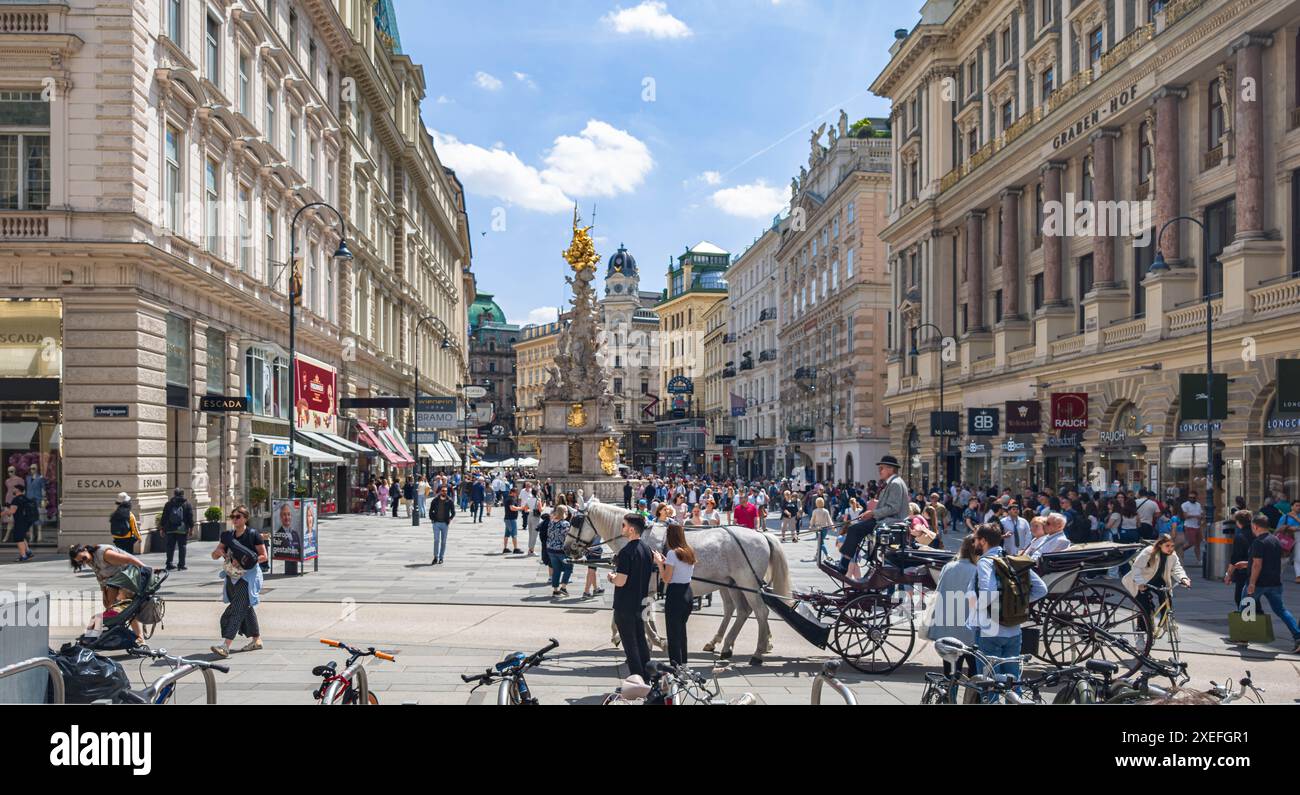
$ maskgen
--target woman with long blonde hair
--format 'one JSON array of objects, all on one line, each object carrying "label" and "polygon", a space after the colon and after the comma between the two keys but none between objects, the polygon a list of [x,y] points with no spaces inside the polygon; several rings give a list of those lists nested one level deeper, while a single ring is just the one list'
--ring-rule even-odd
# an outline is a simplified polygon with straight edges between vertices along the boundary
[{"label": "woman with long blonde hair", "polygon": [[684,665],[687,661],[687,641],[686,624],[692,610],[693,598],[690,585],[696,560],[696,554],[687,541],[683,525],[675,520],[667,523],[666,544],[668,551],[666,556],[656,551],[653,556],[661,579],[666,585],[664,610],[667,626],[667,640],[670,661],[675,665]]}]

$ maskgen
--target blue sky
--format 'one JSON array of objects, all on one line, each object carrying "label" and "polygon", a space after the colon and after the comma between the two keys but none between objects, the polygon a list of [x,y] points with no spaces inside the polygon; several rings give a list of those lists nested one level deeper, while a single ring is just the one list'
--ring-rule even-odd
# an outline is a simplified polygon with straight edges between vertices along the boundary
[{"label": "blue sky", "polygon": [[914,26],[921,0],[896,3],[824,0],[528,0],[396,0],[402,49],[425,68],[428,96],[422,112],[445,164],[455,168],[466,186],[479,290],[494,294],[512,323],[538,321],[567,299],[560,253],[568,244],[572,203],[577,200],[587,224],[595,204],[597,248],[605,260],[623,242],[639,261],[643,289],[662,290],[668,260],[703,238],[738,254],[759,235],[788,198],[790,180],[807,158],[810,130],[847,110],[850,119],[887,115],[889,106],[866,88],[886,63],[894,29]]}]

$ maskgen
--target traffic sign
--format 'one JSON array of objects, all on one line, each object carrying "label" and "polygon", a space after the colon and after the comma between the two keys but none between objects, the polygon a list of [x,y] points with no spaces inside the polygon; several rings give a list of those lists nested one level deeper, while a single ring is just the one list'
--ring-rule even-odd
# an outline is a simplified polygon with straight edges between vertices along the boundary
[{"label": "traffic sign", "polygon": [[286,443],[273,443],[271,446],[272,455],[275,457],[286,457],[289,453],[289,445]]}]

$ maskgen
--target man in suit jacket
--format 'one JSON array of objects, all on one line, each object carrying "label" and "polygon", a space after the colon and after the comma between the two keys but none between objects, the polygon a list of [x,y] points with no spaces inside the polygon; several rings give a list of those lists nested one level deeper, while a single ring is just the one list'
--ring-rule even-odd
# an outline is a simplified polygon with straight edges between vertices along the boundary
[{"label": "man in suit jacket", "polygon": [[903,520],[907,517],[909,494],[908,486],[899,474],[901,466],[896,457],[886,454],[877,464],[880,480],[882,484],[875,508],[864,512],[858,521],[847,529],[841,551],[841,561],[835,566],[842,571],[847,571],[849,564],[856,556],[863,540],[880,523]]}]

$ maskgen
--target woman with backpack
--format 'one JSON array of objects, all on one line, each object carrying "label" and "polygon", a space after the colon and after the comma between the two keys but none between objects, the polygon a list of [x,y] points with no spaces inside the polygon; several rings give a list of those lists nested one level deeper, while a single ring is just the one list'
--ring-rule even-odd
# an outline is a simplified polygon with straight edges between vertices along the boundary
[{"label": "woman with backpack", "polygon": [[220,619],[222,644],[210,646],[210,650],[219,657],[228,658],[236,635],[241,634],[251,639],[240,651],[254,651],[263,649],[255,607],[259,604],[262,579],[260,564],[267,561],[267,553],[264,541],[258,532],[248,527],[250,515],[248,508],[240,504],[230,514],[233,530],[224,532],[217,546],[211,554],[212,560],[223,560],[223,602],[227,605]]},{"label": "woman with backpack", "polygon": [[110,529],[114,545],[120,550],[129,554],[133,553],[136,542],[140,540],[137,522],[132,511],[131,497],[126,492],[122,492],[117,495],[116,506],[109,519]]}]

